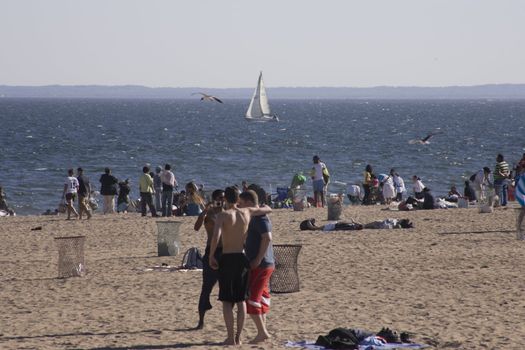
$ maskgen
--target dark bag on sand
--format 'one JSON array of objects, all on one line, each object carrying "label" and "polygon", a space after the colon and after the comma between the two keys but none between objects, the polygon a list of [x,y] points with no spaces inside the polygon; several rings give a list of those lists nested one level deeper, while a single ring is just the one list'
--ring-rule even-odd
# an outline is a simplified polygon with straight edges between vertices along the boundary
[{"label": "dark bag on sand", "polygon": [[357,337],[352,329],[338,328],[331,331],[325,336],[319,336],[315,344],[315,345],[322,346],[329,349],[358,349],[359,342]]},{"label": "dark bag on sand", "polygon": [[195,247],[194,247],[187,250],[183,257],[182,264],[182,268],[185,269],[202,269],[203,267],[203,260],[199,250]]}]

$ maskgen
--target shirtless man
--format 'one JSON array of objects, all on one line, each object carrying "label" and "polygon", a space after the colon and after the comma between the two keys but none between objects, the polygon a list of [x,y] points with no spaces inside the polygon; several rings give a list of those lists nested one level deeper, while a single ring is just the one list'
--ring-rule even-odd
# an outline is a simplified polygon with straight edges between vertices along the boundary
[{"label": "shirtless man", "polygon": [[[202,287],[200,296],[198,309],[199,313],[199,322],[196,329],[202,329],[204,325],[204,314],[213,307],[210,302],[210,295],[218,279],[218,272],[210,267],[209,262],[210,246],[213,234],[216,218],[219,213],[223,211],[224,201],[224,190],[215,190],[212,194],[212,202],[207,205],[204,210],[199,216],[194,226],[195,231],[197,231],[204,225],[207,235],[207,241],[205,251],[203,258],[203,274]],[[219,243],[215,252],[215,257],[217,260],[222,252],[222,245]]]},{"label": "shirtless man", "polygon": [[[248,226],[252,215],[263,215],[271,212],[270,208],[266,206],[259,208],[238,208],[239,190],[233,186],[225,189],[226,209],[217,215],[210,250],[209,261],[211,268],[218,269],[219,289],[219,299],[223,304],[223,314],[227,331],[227,338],[224,345],[241,345],[241,334],[244,324],[246,309],[245,300],[249,267],[249,263],[243,252]],[[215,253],[220,239],[222,241],[223,253],[218,263]],[[237,304],[237,331],[234,335],[234,321],[233,308]]]}]

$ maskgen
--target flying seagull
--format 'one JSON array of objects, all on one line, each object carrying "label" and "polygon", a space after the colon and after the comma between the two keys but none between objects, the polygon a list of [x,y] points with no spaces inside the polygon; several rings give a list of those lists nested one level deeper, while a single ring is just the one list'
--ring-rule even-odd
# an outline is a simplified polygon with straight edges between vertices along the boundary
[{"label": "flying seagull", "polygon": [[192,95],[200,95],[202,96],[200,100],[203,101],[213,101],[221,103],[223,103],[220,99],[214,96],[210,95],[200,92],[196,93],[192,93]]},{"label": "flying seagull", "polygon": [[429,139],[436,135],[442,133],[440,132],[429,132],[424,138],[417,140],[412,140],[408,143],[415,144],[430,144]]}]

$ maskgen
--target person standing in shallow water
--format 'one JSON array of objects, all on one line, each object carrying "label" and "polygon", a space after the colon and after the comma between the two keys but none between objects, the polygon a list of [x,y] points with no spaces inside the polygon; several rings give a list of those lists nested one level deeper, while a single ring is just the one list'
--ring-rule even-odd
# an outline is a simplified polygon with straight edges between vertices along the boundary
[{"label": "person standing in shallow water", "polygon": [[[218,275],[217,271],[211,268],[209,264],[210,245],[213,234],[214,227],[217,215],[223,211],[224,201],[224,190],[215,190],[212,194],[212,202],[207,204],[204,210],[199,216],[194,226],[194,231],[199,231],[203,224],[207,235],[207,241],[205,251],[203,258],[203,265],[202,286],[200,295],[198,308],[199,316],[199,321],[196,329],[202,329],[204,326],[204,317],[206,312],[212,308],[210,301],[210,295],[218,279]],[[222,245],[219,241],[215,253],[215,257],[218,261],[222,252]]]},{"label": "person standing in shallow water", "polygon": [[105,168],[104,174],[102,174],[99,181],[101,183],[101,187],[100,194],[104,197],[103,208],[103,214],[110,214],[115,213],[115,197],[117,194],[117,189],[118,179],[111,174],[110,168]]}]

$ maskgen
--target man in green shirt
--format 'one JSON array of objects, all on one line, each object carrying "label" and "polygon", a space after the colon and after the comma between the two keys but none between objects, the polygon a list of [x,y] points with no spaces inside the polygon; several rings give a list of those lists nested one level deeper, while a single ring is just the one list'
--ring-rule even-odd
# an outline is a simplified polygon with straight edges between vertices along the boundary
[{"label": "man in green shirt", "polygon": [[147,210],[146,205],[148,205],[150,209],[151,213],[153,217],[157,217],[156,209],[153,203],[154,183],[152,177],[149,175],[150,169],[148,166],[143,166],[143,173],[139,180],[139,187],[141,202],[141,206],[142,216],[147,216]]},{"label": "man in green shirt", "polygon": [[499,198],[501,206],[506,206],[507,204],[508,185],[507,182],[510,175],[510,169],[508,163],[504,159],[503,154],[498,154],[496,159],[497,163],[495,167],[494,176],[494,183],[495,191]]}]

